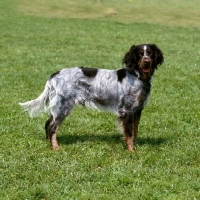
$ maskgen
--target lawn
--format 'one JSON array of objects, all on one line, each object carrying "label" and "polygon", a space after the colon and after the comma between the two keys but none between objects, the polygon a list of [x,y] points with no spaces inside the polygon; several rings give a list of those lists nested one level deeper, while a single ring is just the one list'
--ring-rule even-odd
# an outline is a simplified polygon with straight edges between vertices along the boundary
[{"label": "lawn", "polygon": [[[0,101],[0,132],[1,136],[0,145],[0,199],[11,200],[27,199],[60,200],[70,199],[75,200],[99,199],[103,200],[124,199],[131,200],[135,199],[148,200],[155,199],[176,200],[195,200],[200,199],[200,66],[200,2],[196,0],[187,1],[181,0],[173,1],[143,0],[139,1],[131,0],[127,1],[101,0],[78,0],[74,1],[66,0],[34,0],[30,1],[20,0],[0,0]],[[116,116],[110,113],[94,111],[79,107],[66,119],[59,130],[58,139],[61,149],[53,152],[45,138],[44,124],[49,114],[44,114],[37,118],[29,118],[28,114],[22,111],[18,103],[23,102],[36,98],[42,91],[49,76],[60,69],[75,66],[82,66],[115,69],[123,67],[121,63],[122,58],[131,45],[142,43],[156,43],[164,53],[165,63],[157,70],[152,83],[152,92],[149,103],[143,112],[140,125],[137,146],[137,153],[133,154],[126,151],[116,120]]]}]

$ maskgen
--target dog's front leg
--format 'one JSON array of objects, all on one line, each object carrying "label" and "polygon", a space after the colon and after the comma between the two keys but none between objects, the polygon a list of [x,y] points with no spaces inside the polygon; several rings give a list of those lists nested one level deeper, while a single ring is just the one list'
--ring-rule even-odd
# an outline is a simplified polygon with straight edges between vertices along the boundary
[{"label": "dog's front leg", "polygon": [[123,133],[124,133],[125,138],[125,142],[127,150],[135,153],[135,147],[137,136],[138,131],[138,127],[141,115],[142,110],[140,110],[134,113],[132,113],[125,111],[122,109],[120,109],[118,115],[118,120]]},{"label": "dog's front leg", "polygon": [[135,153],[134,142],[133,144],[134,136],[132,133],[132,129],[131,131],[132,127],[132,124],[126,124],[124,128],[126,129],[124,129],[125,141],[127,150],[131,152]]},{"label": "dog's front leg", "polygon": [[134,128],[133,130],[134,122],[134,116],[129,112],[123,108],[120,108],[118,112],[118,118],[117,116],[119,123],[120,127],[125,137],[125,142],[127,150],[133,152],[135,151],[134,146],[134,142],[133,144],[134,138],[133,132]]},{"label": "dog's front leg", "polygon": [[133,130],[133,145],[137,144],[136,143],[138,131],[138,128],[139,124],[142,111],[142,110],[143,109],[139,110],[138,111],[134,113],[134,117]]}]

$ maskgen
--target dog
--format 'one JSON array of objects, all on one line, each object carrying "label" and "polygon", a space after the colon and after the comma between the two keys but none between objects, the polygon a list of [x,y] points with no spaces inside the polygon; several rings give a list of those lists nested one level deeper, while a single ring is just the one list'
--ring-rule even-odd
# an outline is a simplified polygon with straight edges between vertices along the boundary
[{"label": "dog", "polygon": [[52,74],[46,83],[45,88],[41,95],[36,99],[24,103],[20,103],[24,110],[29,112],[30,117],[36,116],[42,112],[48,110],[50,113],[50,118],[45,122],[46,137],[50,142],[53,150],[60,149],[56,138],[57,131],[63,121],[70,113],[75,105],[81,105],[90,108],[94,108],[100,110],[104,110],[116,113],[118,121],[124,135],[126,147],[128,151],[135,152],[135,147],[138,131],[138,127],[142,111],[148,100],[150,95],[152,77],[157,67],[163,63],[164,59],[162,51],[158,48],[156,44],[141,44],[131,46],[130,50],[126,53],[122,61],[125,66],[124,68],[113,70],[95,68],[79,67],[62,69],[62,70]]}]

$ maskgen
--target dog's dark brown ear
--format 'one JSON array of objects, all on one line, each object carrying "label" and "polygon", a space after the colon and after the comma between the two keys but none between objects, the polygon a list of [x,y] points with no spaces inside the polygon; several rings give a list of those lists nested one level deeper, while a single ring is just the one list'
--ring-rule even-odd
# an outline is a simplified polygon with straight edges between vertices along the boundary
[{"label": "dog's dark brown ear", "polygon": [[156,65],[161,65],[164,61],[164,57],[162,51],[156,46],[158,45],[153,44],[155,49],[155,61]]},{"label": "dog's dark brown ear", "polygon": [[137,63],[136,50],[136,46],[134,45],[132,46],[131,46],[130,50],[126,53],[122,61],[122,64],[125,64],[127,69],[130,71],[132,71],[135,67]]}]

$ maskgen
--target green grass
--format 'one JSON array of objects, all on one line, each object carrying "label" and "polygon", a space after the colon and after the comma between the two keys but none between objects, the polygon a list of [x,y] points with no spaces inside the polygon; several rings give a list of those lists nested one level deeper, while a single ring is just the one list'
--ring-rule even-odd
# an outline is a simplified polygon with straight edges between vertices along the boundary
[{"label": "green grass", "polygon": [[[200,144],[200,83],[199,79],[200,75],[199,65],[200,61],[200,36],[199,15],[200,5],[199,1],[159,1],[155,0],[147,1],[95,1],[34,0],[30,1],[18,0],[1,0],[0,5],[0,103],[0,111],[1,115],[0,132],[1,136],[0,145],[0,199],[46,199],[51,200],[56,199],[111,199],[140,199],[191,200],[200,199],[200,158],[199,154]],[[149,103],[143,113],[140,126],[136,154],[132,154],[126,151],[114,115],[108,113],[76,108],[73,112],[65,121],[59,131],[58,140],[62,150],[52,151],[48,142],[46,142],[43,126],[48,116],[45,114],[40,117],[31,119],[19,107],[18,102],[23,102],[37,97],[43,89],[46,81],[51,74],[60,69],[73,66],[84,66],[116,69],[122,67],[121,61],[124,54],[132,44],[148,43],[155,43],[163,50],[165,58],[165,64],[159,68],[154,77],[152,93]]]}]

